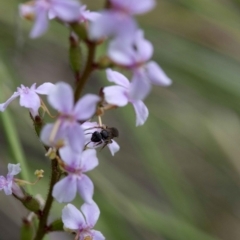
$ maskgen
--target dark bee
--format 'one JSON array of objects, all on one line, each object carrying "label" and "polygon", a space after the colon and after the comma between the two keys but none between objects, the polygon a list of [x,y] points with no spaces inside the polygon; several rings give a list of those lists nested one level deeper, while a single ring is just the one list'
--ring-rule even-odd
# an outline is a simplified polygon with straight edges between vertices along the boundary
[{"label": "dark bee", "polygon": [[96,144],[96,146],[101,144],[104,143],[102,149],[109,144],[112,143],[112,139],[119,136],[119,133],[117,129],[113,127],[98,127],[103,129],[100,132],[98,131],[93,132],[91,137],[91,141],[90,142],[86,144],[86,146],[91,142],[97,143]]}]

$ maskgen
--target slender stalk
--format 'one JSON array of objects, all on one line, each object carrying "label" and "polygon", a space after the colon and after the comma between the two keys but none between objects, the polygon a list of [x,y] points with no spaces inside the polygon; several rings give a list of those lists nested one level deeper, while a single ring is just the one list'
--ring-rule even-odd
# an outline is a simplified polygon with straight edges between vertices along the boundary
[{"label": "slender stalk", "polygon": [[58,181],[60,177],[60,173],[58,169],[58,163],[56,159],[55,159],[51,161],[51,165],[52,173],[50,182],[50,186],[45,206],[39,218],[39,223],[36,235],[34,239],[35,240],[42,240],[44,236],[47,232],[48,230],[47,221],[50,210],[54,199],[53,198],[52,194],[53,188],[56,182]]},{"label": "slender stalk", "polygon": [[94,69],[93,64],[95,55],[96,45],[96,44],[91,42],[87,42],[88,50],[88,54],[86,66],[84,71],[82,75],[80,80],[77,83],[74,97],[75,101],[76,102],[80,97],[82,91],[89,77],[89,76]]}]

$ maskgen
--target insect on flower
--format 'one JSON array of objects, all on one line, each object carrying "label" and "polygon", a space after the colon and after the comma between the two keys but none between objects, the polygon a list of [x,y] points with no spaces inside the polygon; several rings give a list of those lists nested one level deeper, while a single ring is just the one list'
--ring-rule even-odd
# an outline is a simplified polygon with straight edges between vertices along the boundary
[{"label": "insect on flower", "polygon": [[100,126],[98,127],[93,127],[95,128],[99,128],[103,130],[99,131],[95,131],[92,133],[85,133],[88,134],[92,134],[91,139],[91,141],[86,144],[85,147],[86,148],[88,144],[92,142],[97,144],[94,146],[97,146],[103,143],[102,149],[109,144],[112,143],[112,139],[119,136],[119,132],[118,131],[115,127]]}]

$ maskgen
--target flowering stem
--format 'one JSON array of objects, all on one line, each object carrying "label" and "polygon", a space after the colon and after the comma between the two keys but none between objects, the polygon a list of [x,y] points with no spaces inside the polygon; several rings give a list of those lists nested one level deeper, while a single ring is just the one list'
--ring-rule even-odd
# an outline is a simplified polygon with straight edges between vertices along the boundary
[{"label": "flowering stem", "polygon": [[74,97],[75,101],[76,102],[80,97],[80,95],[89,77],[89,76],[94,69],[93,66],[94,58],[95,56],[96,44],[92,42],[87,42],[88,50],[88,54],[86,66],[84,71],[81,77],[81,78],[77,83],[77,84]]},{"label": "flowering stem", "polygon": [[61,174],[60,173],[58,169],[58,163],[56,159],[55,159],[51,161],[52,173],[50,182],[50,186],[45,206],[39,218],[39,224],[36,235],[34,239],[35,240],[42,240],[44,236],[47,232],[48,230],[47,221],[50,210],[54,199],[53,198],[52,194],[53,188],[55,184],[59,179]]}]

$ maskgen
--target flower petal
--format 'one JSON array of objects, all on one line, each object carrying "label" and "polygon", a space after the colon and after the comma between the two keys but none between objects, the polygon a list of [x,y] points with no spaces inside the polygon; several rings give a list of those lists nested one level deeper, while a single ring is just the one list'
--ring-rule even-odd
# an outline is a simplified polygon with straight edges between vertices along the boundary
[{"label": "flower petal", "polygon": [[129,96],[130,100],[141,100],[145,99],[145,98],[149,93],[151,89],[151,84],[147,81],[146,77],[141,74],[135,73],[134,72],[133,78],[130,84],[129,92]]},{"label": "flower petal", "polygon": [[84,151],[83,151],[82,155],[82,159],[81,164],[82,172],[86,172],[91,170],[95,168],[98,164],[98,159],[96,155],[96,150],[94,149],[88,149]]},{"label": "flower petal", "polygon": [[18,92],[14,92],[12,96],[4,103],[0,104],[0,111],[3,112],[12,101],[20,95]]},{"label": "flower petal", "polygon": [[112,69],[108,69],[106,70],[107,78],[110,82],[114,82],[115,84],[119,85],[128,89],[129,87],[129,80],[122,74],[116,71],[110,70]]},{"label": "flower petal", "polygon": [[112,140],[112,143],[111,143],[107,145],[113,157],[115,154],[115,153],[119,151],[120,149],[120,147],[116,141]]},{"label": "flower petal", "polygon": [[100,13],[96,12],[91,12],[88,10],[86,10],[86,5],[83,5],[80,9],[80,16],[79,21],[81,22],[88,21],[86,20],[91,21],[96,21],[101,15]]},{"label": "flower petal", "polygon": [[146,106],[143,102],[139,100],[139,101],[134,102],[133,105],[136,115],[136,126],[139,126],[144,124],[148,117],[149,113],[149,112]]},{"label": "flower petal", "polygon": [[52,138],[53,133],[55,126],[55,124],[46,124],[43,128],[40,134],[40,138],[43,143],[48,146],[55,147],[59,147],[59,142],[61,142],[65,144],[65,146],[68,142],[66,140],[67,136],[66,131],[66,129],[65,129],[60,126],[55,135],[53,139],[49,139]]},{"label": "flower petal", "polygon": [[85,143],[85,138],[83,129],[82,129],[80,124],[76,123],[72,126],[71,126],[67,129],[68,139],[69,146],[73,149],[72,150],[78,153],[81,153],[83,150]]},{"label": "flower petal", "polygon": [[26,195],[25,194],[20,186],[14,182],[12,182],[12,186],[11,187],[12,193],[18,197],[19,198],[24,199]]},{"label": "flower petal", "polygon": [[107,10],[102,12],[101,11],[101,16],[97,18],[97,21],[92,22],[89,27],[89,35],[92,40],[97,40],[106,37],[110,37],[115,36],[113,37],[118,37],[125,40],[130,39],[132,39],[132,36],[136,29],[137,29],[137,25],[133,18],[126,14],[121,12]]},{"label": "flower petal", "polygon": [[117,9],[121,9],[129,14],[142,14],[147,12],[151,10],[155,5],[155,1],[153,0],[146,0],[142,1],[136,0],[112,0],[110,1],[113,6],[112,7]]},{"label": "flower petal", "polygon": [[108,50],[108,55],[112,61],[113,61],[118,64],[125,66],[129,66],[129,67],[133,65],[137,62],[136,57],[136,50],[133,48],[134,34],[132,34],[132,39],[126,41],[119,37],[110,42]]},{"label": "flower petal", "polygon": [[136,58],[138,62],[143,62],[147,61],[152,57],[153,53],[153,47],[152,43],[144,38],[144,32],[142,30],[138,30],[135,34],[135,37],[134,44],[136,48]]},{"label": "flower petal", "polygon": [[81,177],[77,182],[77,186],[78,192],[84,201],[84,202],[89,203],[91,204],[93,201],[92,199],[94,190],[94,186],[90,178],[84,174],[83,173]]},{"label": "flower petal", "polygon": [[86,131],[90,130],[90,133],[92,131],[93,132],[98,128],[96,127],[100,127],[99,126],[97,122],[89,122],[88,121],[84,122],[81,126],[84,130],[85,131],[86,129]]},{"label": "flower petal", "polygon": [[72,175],[68,175],[68,176],[62,179],[54,185],[52,196],[60,203],[66,202],[70,202],[75,198],[77,190],[77,179],[76,177]]},{"label": "flower petal", "polygon": [[108,86],[110,87],[105,87],[103,90],[105,99],[107,103],[118,106],[122,107],[128,104],[128,97],[126,96],[128,93],[124,87],[118,86]]},{"label": "flower petal", "polygon": [[7,181],[5,177],[4,176],[0,176],[0,189],[1,191],[4,187]]},{"label": "flower petal", "polygon": [[146,74],[153,85],[154,84],[162,86],[167,86],[171,85],[172,81],[171,80],[164,72],[156,62],[152,61],[150,61],[150,62],[146,64]]},{"label": "flower petal", "polygon": [[90,228],[93,228],[95,225],[100,215],[100,211],[96,203],[94,201],[90,204],[85,203],[81,206],[81,210],[85,217],[87,223]]},{"label": "flower petal", "polygon": [[92,117],[96,110],[96,105],[100,100],[100,99],[97,95],[93,94],[87,94],[80,99],[79,99],[74,108],[74,112],[77,119],[80,120],[86,120]]},{"label": "flower petal", "polygon": [[79,2],[72,0],[53,0],[51,1],[52,3],[51,10],[55,15],[56,16],[62,20],[68,22],[77,21],[77,20],[79,16],[79,10],[80,6],[81,6]]},{"label": "flower petal", "polygon": [[64,162],[65,163],[69,166],[73,168],[77,168],[80,164],[81,158],[81,152],[77,153],[71,150],[73,149],[68,146],[61,148],[59,151],[61,158]]},{"label": "flower petal", "polygon": [[73,97],[73,91],[70,85],[66,83],[62,82],[60,82],[55,84],[55,88],[54,86],[49,93],[48,98],[48,100],[52,107],[62,113],[69,114],[72,112],[74,100]]},{"label": "flower petal", "polygon": [[105,240],[105,238],[101,232],[96,230],[91,230],[91,231],[93,238],[92,240]]},{"label": "flower petal", "polygon": [[48,82],[46,83],[45,83],[39,86],[35,91],[36,92],[39,94],[44,94],[48,95],[50,91],[55,85],[49,82]]},{"label": "flower petal", "polygon": [[12,181],[8,181],[7,185],[5,185],[3,189],[6,195],[11,195],[12,193]]},{"label": "flower petal", "polygon": [[16,164],[10,164],[9,162],[8,167],[8,175],[14,176],[15,175],[16,175],[21,172],[21,170],[20,163]]},{"label": "flower petal", "polygon": [[36,6],[35,11],[35,22],[33,27],[30,33],[30,37],[32,38],[36,38],[40,36],[45,33],[48,27],[48,19],[47,12],[46,8],[45,8],[41,6]]},{"label": "flower petal", "polygon": [[40,97],[33,91],[29,89],[27,93],[21,93],[20,96],[20,106],[22,106],[30,109],[34,115],[34,116],[38,115],[38,109],[39,109],[41,104],[40,99]]},{"label": "flower petal", "polygon": [[62,213],[62,220],[64,224],[64,227],[72,230],[76,230],[79,229],[80,226],[85,224],[85,220],[82,214],[75,206],[71,204],[68,204],[63,208]]}]

